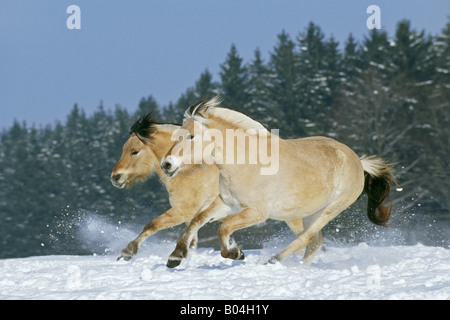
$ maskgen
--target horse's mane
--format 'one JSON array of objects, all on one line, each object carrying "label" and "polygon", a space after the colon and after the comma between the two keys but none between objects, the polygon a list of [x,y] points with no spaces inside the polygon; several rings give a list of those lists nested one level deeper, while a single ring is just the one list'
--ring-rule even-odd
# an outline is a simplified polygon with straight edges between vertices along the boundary
[{"label": "horse's mane", "polygon": [[259,130],[259,134],[264,133],[268,134],[268,131],[266,127],[256,120],[241,112],[230,108],[221,107],[220,104],[222,100],[221,94],[211,99],[205,99],[189,107],[184,114],[184,120],[191,118],[202,123],[207,123],[209,118],[212,117],[218,118],[224,121],[233,123],[244,130],[251,129]]},{"label": "horse's mane", "polygon": [[154,137],[155,133],[159,131],[163,131],[171,133],[180,126],[172,124],[159,124],[152,116],[152,112],[140,118],[131,126],[130,131],[130,135],[135,133],[142,142],[146,143],[150,142],[153,137]]}]

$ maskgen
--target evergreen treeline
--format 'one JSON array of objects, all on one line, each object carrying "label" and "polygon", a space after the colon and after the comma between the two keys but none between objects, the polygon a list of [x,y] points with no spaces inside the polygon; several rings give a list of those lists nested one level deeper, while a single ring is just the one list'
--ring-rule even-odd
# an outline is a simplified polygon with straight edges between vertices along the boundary
[{"label": "evergreen treeline", "polygon": [[163,107],[158,105],[153,97],[142,98],[135,113],[129,113],[125,108],[118,106],[113,110],[105,110],[101,104],[92,116],[88,116],[76,104],[65,122],[38,128],[18,122],[0,135],[0,258],[45,254],[70,253],[83,253],[82,248],[70,249],[69,243],[76,240],[71,234],[69,227],[55,236],[56,225],[72,214],[87,210],[125,222],[137,220],[142,224],[169,208],[166,190],[156,178],[125,191],[116,189],[109,183],[109,174],[120,156],[122,145],[127,139],[130,125],[140,116],[152,110],[160,122],[181,123],[183,114],[187,107],[205,97],[211,97],[220,92],[225,97],[224,105],[243,111],[271,128],[278,128],[283,138],[323,135],[333,137],[350,146],[359,154],[376,154],[397,163],[396,168],[401,190],[392,194],[395,204],[394,215],[430,214],[448,224],[449,204],[450,90],[450,23],[445,26],[441,34],[433,36],[411,29],[410,21],[400,21],[393,37],[381,30],[374,30],[359,43],[350,35],[341,50],[333,38],[326,38],[319,26],[311,23],[294,39],[284,31],[280,34],[268,60],[264,61],[258,49],[250,61],[245,62],[233,44],[219,73],[220,82],[213,81],[213,75],[207,70],[201,74],[199,80],[173,103]]}]

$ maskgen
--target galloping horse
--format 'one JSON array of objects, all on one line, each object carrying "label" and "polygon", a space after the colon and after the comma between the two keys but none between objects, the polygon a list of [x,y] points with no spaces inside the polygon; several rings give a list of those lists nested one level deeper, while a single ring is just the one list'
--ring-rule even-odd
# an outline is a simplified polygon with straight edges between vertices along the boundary
[{"label": "galloping horse", "polygon": [[[146,225],[140,235],[123,249],[118,259],[122,258],[128,260],[137,253],[139,247],[146,238],[160,230],[175,226],[184,222],[187,226],[194,216],[205,209],[212,203],[219,193],[218,181],[219,175],[216,165],[198,166],[191,166],[191,170],[186,170],[177,177],[169,178],[163,174],[159,166],[161,159],[172,146],[171,135],[181,127],[176,125],[155,123],[149,114],[136,122],[131,128],[130,136],[124,145],[121,157],[112,171],[110,179],[113,185],[118,188],[127,188],[135,182],[145,180],[151,177],[152,173],[156,172],[168,190],[171,205],[171,209],[152,220]],[[196,243],[196,234],[190,244],[192,248]]]},{"label": "galloping horse", "polygon": [[[368,216],[371,221],[379,225],[386,225],[391,213],[391,204],[383,204],[389,197],[391,186],[395,181],[392,175],[392,166],[379,158],[374,156],[360,158],[348,147],[330,138],[322,137],[311,137],[299,139],[284,140],[266,129],[258,122],[240,112],[219,106],[221,99],[216,97],[210,100],[204,100],[188,108],[179,136],[184,138],[176,142],[161,161],[161,169],[169,176],[175,176],[198,162],[214,162],[219,169],[220,175],[219,179],[220,193],[209,208],[195,216],[170,257],[167,266],[176,268],[187,255],[189,243],[201,227],[208,222],[219,219],[223,222],[219,228],[218,233],[221,244],[221,254],[224,258],[244,259],[244,254],[240,249],[230,243],[229,237],[234,231],[264,222],[268,218],[286,222],[296,237],[286,248],[269,260],[270,264],[279,261],[306,246],[304,261],[309,263],[322,242],[321,230],[326,224],[354,202],[364,190],[368,195]],[[241,150],[250,160],[256,149],[249,144],[258,138],[257,148],[271,149],[271,156],[278,161],[276,170],[262,175],[262,169],[267,169],[268,161],[264,161],[259,149],[256,161],[243,163],[236,161],[236,155],[229,154]],[[245,145],[233,144],[236,137]],[[240,134],[229,135],[236,131]]]}]

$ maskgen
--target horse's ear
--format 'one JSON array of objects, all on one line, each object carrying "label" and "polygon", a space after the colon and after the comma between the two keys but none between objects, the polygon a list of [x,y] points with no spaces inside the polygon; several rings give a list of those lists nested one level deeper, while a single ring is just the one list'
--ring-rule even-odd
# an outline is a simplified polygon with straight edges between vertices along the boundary
[{"label": "horse's ear", "polygon": [[157,129],[155,125],[153,123],[148,129],[146,135],[147,136],[143,136],[139,138],[142,140],[146,140],[145,141],[144,143],[149,142],[153,139],[157,132]]},{"label": "horse's ear", "polygon": [[[139,139],[142,143],[146,144],[150,142],[150,139],[145,137],[140,134],[136,132],[134,132]],[[133,134],[133,132],[130,133]]]}]

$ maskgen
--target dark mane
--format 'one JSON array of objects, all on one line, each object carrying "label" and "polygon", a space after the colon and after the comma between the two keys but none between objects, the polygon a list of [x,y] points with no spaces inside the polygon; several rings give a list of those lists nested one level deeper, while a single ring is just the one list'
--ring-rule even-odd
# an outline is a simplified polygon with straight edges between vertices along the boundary
[{"label": "dark mane", "polygon": [[205,103],[209,100],[205,99],[202,99],[202,100],[190,106],[185,112],[185,116],[188,117],[192,117],[198,113],[201,113],[205,108]]},{"label": "dark mane", "polygon": [[131,126],[130,131],[130,135],[132,134],[136,134],[139,139],[144,143],[146,143],[150,141],[156,131],[156,126],[157,122],[153,119],[152,118],[152,114],[150,111],[150,113],[144,116],[139,119]]},{"label": "dark mane", "polygon": [[205,99],[189,107],[184,114],[184,121],[190,118],[203,123],[207,122],[210,117],[215,117],[234,124],[245,130],[250,129],[259,130],[258,134],[269,134],[268,129],[263,124],[240,111],[230,108],[220,107],[220,103],[222,102],[222,96],[219,95],[211,99]]},{"label": "dark mane", "polygon": [[204,99],[197,103],[189,107],[185,112],[184,117],[185,119],[190,118],[198,117],[202,118],[206,117],[206,111],[211,107],[218,107],[222,101],[222,97],[221,95],[217,95],[217,96],[211,99]]}]

